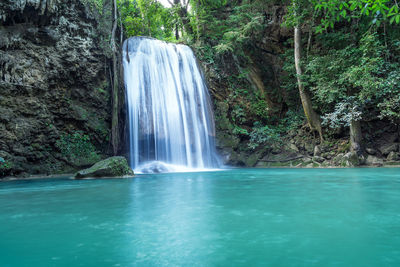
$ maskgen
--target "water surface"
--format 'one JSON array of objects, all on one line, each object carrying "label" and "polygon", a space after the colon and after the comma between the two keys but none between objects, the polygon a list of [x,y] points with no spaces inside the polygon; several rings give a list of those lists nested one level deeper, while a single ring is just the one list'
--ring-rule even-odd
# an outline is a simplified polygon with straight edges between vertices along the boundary
[{"label": "water surface", "polygon": [[337,266],[400,266],[400,169],[237,169],[216,172],[140,175],[133,179],[75,181],[66,179],[16,181],[0,183],[0,266]]}]

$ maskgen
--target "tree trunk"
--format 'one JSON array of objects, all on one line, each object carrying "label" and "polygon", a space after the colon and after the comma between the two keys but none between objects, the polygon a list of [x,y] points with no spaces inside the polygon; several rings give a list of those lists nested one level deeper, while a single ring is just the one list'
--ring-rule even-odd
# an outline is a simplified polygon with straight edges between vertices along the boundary
[{"label": "tree trunk", "polygon": [[[188,12],[188,2],[183,1],[183,3],[182,4],[180,0],[174,0],[173,3],[169,1],[170,4],[176,8],[177,12],[177,14],[181,20],[182,24],[183,31],[190,35],[193,35],[193,30],[190,24],[190,20]],[[180,35],[178,33],[176,29],[175,35],[178,36]]]},{"label": "tree trunk", "polygon": [[183,26],[184,29],[187,34],[193,36],[193,30],[190,24],[190,21],[187,9],[183,6],[181,6],[179,10],[179,15],[181,18]]},{"label": "tree trunk", "polygon": [[298,85],[299,91],[302,104],[306,118],[311,130],[316,130],[319,134],[322,143],[323,139],[320,116],[313,110],[312,105],[311,97],[309,93],[305,89],[301,78],[302,74],[301,61],[301,31],[299,26],[294,26],[294,47],[295,63]]},{"label": "tree trunk", "polygon": [[357,153],[361,152],[362,144],[362,134],[361,125],[360,121],[356,121],[352,120],[350,123],[350,135],[351,151],[357,152]]},{"label": "tree trunk", "polygon": [[179,28],[177,23],[175,26],[175,36],[176,40],[179,40]]},{"label": "tree trunk", "polygon": [[197,42],[199,42],[200,38],[200,20],[199,16],[200,10],[200,0],[199,0],[197,1],[196,2],[196,25],[197,33],[196,38],[197,36]]},{"label": "tree trunk", "polygon": [[115,40],[116,31],[117,27],[117,5],[116,0],[113,0],[113,24],[111,37],[112,59],[112,69],[113,73],[112,86],[112,124],[111,141],[113,149],[113,154],[117,156],[119,145],[119,135],[118,110],[119,102],[118,95],[119,82],[118,77],[117,50]]}]

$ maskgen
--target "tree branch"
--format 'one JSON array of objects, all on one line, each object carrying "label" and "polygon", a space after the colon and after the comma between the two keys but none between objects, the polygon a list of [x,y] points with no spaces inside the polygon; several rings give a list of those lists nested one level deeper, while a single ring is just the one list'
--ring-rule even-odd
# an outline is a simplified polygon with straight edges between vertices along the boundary
[{"label": "tree branch", "polygon": [[189,0],[185,0],[187,1],[183,0],[185,9],[186,9],[186,12],[188,10]]}]

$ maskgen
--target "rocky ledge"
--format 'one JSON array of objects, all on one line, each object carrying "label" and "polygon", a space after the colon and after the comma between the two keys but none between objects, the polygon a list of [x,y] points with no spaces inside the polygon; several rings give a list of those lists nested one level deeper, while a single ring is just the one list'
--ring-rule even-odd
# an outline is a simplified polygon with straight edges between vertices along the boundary
[{"label": "rocky ledge", "polygon": [[120,178],[126,176],[133,176],[134,174],[133,170],[129,166],[126,159],[120,156],[114,156],[116,157],[111,157],[101,161],[95,164],[91,167],[87,169],[82,170],[76,173],[74,177],[75,179],[92,178]]}]

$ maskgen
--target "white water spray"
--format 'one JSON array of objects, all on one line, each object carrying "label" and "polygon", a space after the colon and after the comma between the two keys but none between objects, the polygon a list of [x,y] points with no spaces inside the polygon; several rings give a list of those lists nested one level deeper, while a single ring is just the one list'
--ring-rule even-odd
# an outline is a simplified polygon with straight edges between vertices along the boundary
[{"label": "white water spray", "polygon": [[[187,169],[198,169],[217,168],[221,165],[215,149],[215,134],[213,114],[208,91],[192,50],[188,46],[172,44],[145,37],[134,37],[125,41],[123,47],[123,56],[124,76],[127,96],[130,144],[130,166],[137,171],[142,171],[141,166],[146,166],[145,170],[150,172],[149,162],[156,162],[153,168],[155,172],[168,170],[167,165],[183,166]],[[165,163],[160,169],[160,162]]]}]

